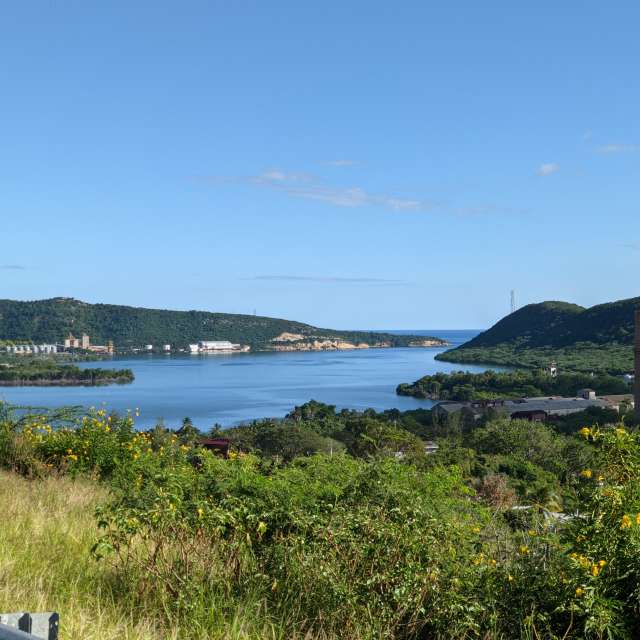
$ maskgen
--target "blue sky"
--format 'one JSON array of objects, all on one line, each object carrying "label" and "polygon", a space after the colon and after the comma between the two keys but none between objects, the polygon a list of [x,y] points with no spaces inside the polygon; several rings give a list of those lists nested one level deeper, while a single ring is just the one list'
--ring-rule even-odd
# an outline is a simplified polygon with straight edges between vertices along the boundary
[{"label": "blue sky", "polygon": [[640,239],[640,38],[640,4],[629,0],[615,3],[381,2],[335,2],[17,2],[4,4],[0,21],[0,298],[33,299],[65,295],[89,301],[182,309],[194,308],[285,317],[339,328],[482,328],[508,312],[510,289],[516,289],[518,304],[560,298],[586,305],[639,295]]}]

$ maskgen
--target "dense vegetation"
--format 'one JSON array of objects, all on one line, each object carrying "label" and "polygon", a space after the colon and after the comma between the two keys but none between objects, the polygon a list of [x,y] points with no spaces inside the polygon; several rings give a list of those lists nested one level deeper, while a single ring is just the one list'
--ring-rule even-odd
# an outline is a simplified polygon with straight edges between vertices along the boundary
[{"label": "dense vegetation", "polygon": [[[640,446],[636,432],[620,425],[584,427],[566,436],[544,425],[505,420],[433,425],[429,412],[337,412],[331,407],[313,402],[295,409],[283,422],[259,422],[231,431],[235,450],[227,460],[197,448],[197,432],[188,420],[179,434],[160,427],[146,433],[135,432],[132,419],[93,413],[68,424],[58,416],[14,414],[0,405],[0,466],[33,479],[36,495],[58,491],[67,498],[69,514],[88,509],[88,477],[101,480],[94,491],[98,529],[90,536],[59,515],[63,502],[55,499],[53,513],[36,527],[36,520],[21,520],[4,487],[27,489],[3,478],[0,504],[22,524],[19,537],[8,517],[0,524],[9,534],[0,549],[8,591],[0,591],[6,609],[21,609],[25,603],[12,600],[13,586],[45,574],[38,587],[43,608],[61,609],[63,638],[87,637],[78,621],[93,607],[91,637],[166,638],[427,638],[431,639],[636,638],[640,632],[637,604],[640,587]],[[65,557],[41,573],[40,562],[28,562],[25,549],[35,550],[42,531],[47,532],[47,558]],[[425,455],[422,437],[438,435],[439,448],[435,455]],[[560,510],[580,516],[560,518],[553,513]],[[91,536],[94,540],[93,562],[87,553]],[[65,477],[77,478],[77,489]]]},{"label": "dense vegetation", "polygon": [[21,358],[8,358],[0,361],[0,386],[89,386],[109,384],[124,384],[132,382],[134,378],[133,372],[129,369],[80,368],[74,365],[62,364],[52,358],[37,358],[27,359]]},{"label": "dense vegetation", "polygon": [[397,394],[436,400],[458,400],[463,401],[479,399],[535,397],[556,395],[571,397],[576,396],[578,390],[587,388],[595,390],[599,395],[610,394],[626,394],[631,392],[629,385],[621,378],[603,374],[595,376],[579,373],[562,373],[554,377],[543,371],[516,370],[511,372],[502,372],[488,371],[476,374],[462,371],[450,373],[439,373],[425,376],[411,384],[403,383],[397,386]]},{"label": "dense vegetation", "polygon": [[562,302],[546,302],[526,306],[504,318],[491,328],[465,344],[436,356],[440,360],[465,363],[486,363],[538,368],[546,366],[554,359],[561,369],[590,372],[626,373],[633,371],[634,310],[640,307],[640,297],[596,306],[588,309],[575,305]]},{"label": "dense vegetation", "polygon": [[292,321],[256,316],[198,311],[177,311],[148,309],[117,305],[91,304],[69,298],[54,299],[25,302],[0,299],[0,336],[6,340],[20,340],[39,342],[60,342],[70,332],[77,336],[87,332],[94,344],[103,344],[112,339],[119,350],[150,344],[156,345],[169,344],[180,348],[201,340],[227,340],[248,345],[255,350],[272,348],[272,340],[284,332],[302,335],[310,339],[319,337],[365,343],[371,345],[382,342],[395,346],[406,346],[425,337],[369,332],[327,330]]}]

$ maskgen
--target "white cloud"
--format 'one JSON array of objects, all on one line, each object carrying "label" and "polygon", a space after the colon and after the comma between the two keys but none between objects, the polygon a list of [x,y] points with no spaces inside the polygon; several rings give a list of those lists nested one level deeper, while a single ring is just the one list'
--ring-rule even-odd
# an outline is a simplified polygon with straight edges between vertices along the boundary
[{"label": "white cloud", "polygon": [[604,154],[609,154],[640,151],[640,145],[636,144],[608,144],[598,148],[598,152]]},{"label": "white cloud", "polygon": [[560,168],[559,164],[555,163],[545,163],[540,165],[537,171],[537,175],[542,176],[547,176],[557,172]]},{"label": "white cloud", "polygon": [[429,211],[435,207],[432,203],[420,200],[400,198],[394,195],[384,195],[372,194],[360,187],[335,187],[327,185],[317,178],[308,174],[300,173],[287,173],[278,169],[270,169],[257,175],[234,177],[216,176],[206,177],[208,181],[216,183],[234,183],[261,186],[283,191],[289,195],[295,197],[329,203],[338,207],[353,208],[367,206],[374,206],[395,211]]},{"label": "white cloud", "polygon": [[[423,199],[400,197],[394,194],[371,193],[360,186],[340,187],[326,184],[322,179],[307,173],[289,173],[277,168],[271,168],[259,174],[242,176],[202,176],[198,179],[213,184],[235,184],[253,187],[266,188],[282,192],[291,197],[326,203],[337,207],[348,208],[374,207],[394,212],[435,213],[460,216],[501,214],[502,215],[521,215],[527,213],[526,210],[501,206],[490,203],[477,203],[469,205],[454,205]],[[552,170],[546,169],[544,175],[557,170],[557,165],[543,165],[543,167],[551,166]]]},{"label": "white cloud", "polygon": [[23,265],[17,264],[3,264],[5,265],[0,265],[0,270],[24,270],[27,268]]}]

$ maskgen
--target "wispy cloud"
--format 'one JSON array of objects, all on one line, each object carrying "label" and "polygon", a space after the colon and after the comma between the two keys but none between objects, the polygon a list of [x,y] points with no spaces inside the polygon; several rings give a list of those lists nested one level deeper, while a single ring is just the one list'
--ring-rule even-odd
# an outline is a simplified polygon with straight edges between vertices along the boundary
[{"label": "wispy cloud", "polygon": [[598,152],[602,154],[610,154],[631,152],[635,152],[640,151],[640,144],[608,144],[598,148]]},{"label": "wispy cloud", "polygon": [[592,130],[588,130],[584,132],[583,136],[583,140],[586,141],[590,140],[593,136],[593,132]]},{"label": "wispy cloud", "polygon": [[638,242],[631,242],[623,245],[623,247],[635,252],[640,252],[640,243]]},{"label": "wispy cloud", "polygon": [[0,265],[0,270],[12,270],[16,271],[20,270],[24,270],[27,268],[23,265],[17,264],[3,264],[5,265]]},{"label": "wispy cloud", "polygon": [[538,167],[537,171],[537,175],[542,176],[548,176],[555,173],[559,171],[560,167],[558,163],[543,163]]},{"label": "wispy cloud", "polygon": [[385,285],[394,285],[407,284],[407,281],[394,279],[390,279],[370,277],[350,277],[328,276],[311,276],[289,275],[256,275],[256,276],[245,278],[242,280],[284,282],[296,282],[305,283],[309,282],[326,283],[374,284]]},{"label": "wispy cloud", "polygon": [[358,164],[358,162],[354,160],[344,159],[337,159],[333,160],[327,161],[324,164],[331,166],[338,167],[353,166]]},{"label": "wispy cloud", "polygon": [[432,211],[435,207],[434,203],[423,200],[410,199],[389,195],[373,194],[360,187],[335,187],[325,184],[317,177],[304,173],[290,173],[277,169],[270,169],[257,175],[243,176],[211,176],[203,178],[209,182],[221,184],[242,184],[269,188],[282,191],[294,197],[329,203],[335,206],[351,208],[367,206],[374,206],[398,212],[403,211]]}]

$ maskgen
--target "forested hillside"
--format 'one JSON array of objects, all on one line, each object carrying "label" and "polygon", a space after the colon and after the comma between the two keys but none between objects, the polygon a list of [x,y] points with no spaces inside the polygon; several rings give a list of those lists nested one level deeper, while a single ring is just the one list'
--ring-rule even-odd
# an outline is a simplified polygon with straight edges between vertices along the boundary
[{"label": "forested hillside", "polygon": [[86,331],[94,344],[102,344],[112,339],[118,349],[137,347],[148,343],[158,345],[167,343],[179,348],[200,340],[227,340],[248,345],[254,350],[271,349],[273,339],[285,332],[307,339],[325,338],[352,341],[373,345],[383,342],[391,346],[407,346],[416,341],[423,341],[424,337],[365,332],[337,331],[317,328],[300,322],[257,316],[199,311],[174,311],[105,304],[91,304],[70,298],[55,298],[41,301],[22,301],[0,300],[0,339],[40,342],[59,342],[70,332],[79,335]]},{"label": "forested hillside", "polygon": [[612,373],[628,372],[633,370],[634,309],[640,308],[640,298],[633,298],[595,306],[587,309],[570,303],[554,301],[528,305],[501,320],[491,328],[465,344],[437,356],[441,360],[466,363],[477,362],[532,367],[547,366],[551,360],[555,360],[561,368],[583,371],[606,371]]}]

